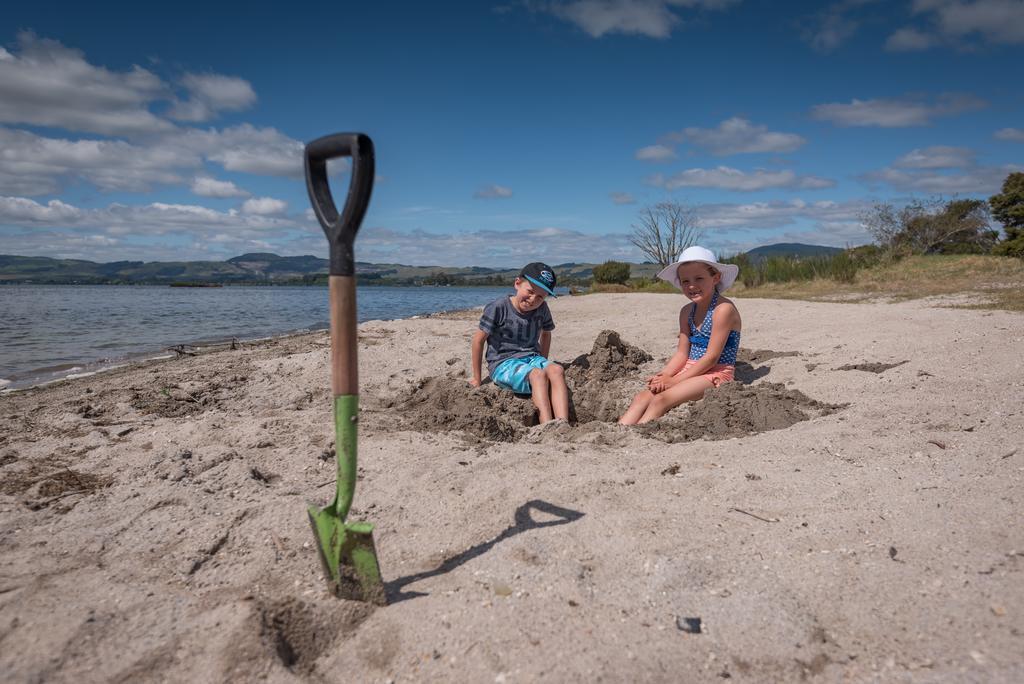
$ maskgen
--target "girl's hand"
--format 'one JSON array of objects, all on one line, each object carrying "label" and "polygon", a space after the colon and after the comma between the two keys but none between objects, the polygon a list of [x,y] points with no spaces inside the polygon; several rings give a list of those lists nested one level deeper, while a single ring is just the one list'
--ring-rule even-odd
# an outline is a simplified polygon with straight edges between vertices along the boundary
[{"label": "girl's hand", "polygon": [[657,394],[663,391],[666,387],[666,378],[660,373],[659,373],[649,378],[647,382],[648,388],[652,393]]}]

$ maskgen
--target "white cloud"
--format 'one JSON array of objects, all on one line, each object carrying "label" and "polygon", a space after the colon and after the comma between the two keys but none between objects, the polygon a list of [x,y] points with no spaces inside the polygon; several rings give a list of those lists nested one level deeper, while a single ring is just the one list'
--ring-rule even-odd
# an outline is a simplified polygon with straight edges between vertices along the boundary
[{"label": "white cloud", "polygon": [[757,246],[774,242],[798,242],[840,247],[871,243],[871,237],[861,221],[861,217],[870,207],[870,203],[861,200],[838,202],[825,200],[812,202],[797,199],[790,201],[781,201],[735,204],[711,204],[698,206],[698,214],[707,231],[706,241],[717,246],[721,254],[734,254]]},{"label": "white cloud", "polygon": [[853,35],[858,27],[858,23],[839,13],[832,12],[822,17],[818,26],[807,37],[812,47],[819,52],[832,52]]},{"label": "white cloud", "polygon": [[145,191],[155,184],[175,184],[183,181],[177,170],[201,166],[201,158],[188,150],[169,145],[140,146],[117,140],[72,140],[42,137],[29,132],[0,127],[0,192],[16,194],[41,195],[56,192],[62,179],[84,180],[103,191]]},{"label": "white cloud", "polygon": [[931,10],[937,12],[940,30],[947,35],[962,36],[977,35],[987,42],[1010,44],[1024,43],[1024,3],[1012,0],[975,0],[971,2],[952,0],[936,2],[929,0],[925,2],[918,0],[916,4],[924,11]]},{"label": "white cloud", "polygon": [[671,147],[661,144],[657,144],[644,147],[636,151],[635,158],[639,160],[655,162],[665,162],[676,158],[676,153]]},{"label": "white cloud", "polygon": [[789,170],[773,171],[758,169],[750,173],[726,166],[720,166],[712,169],[695,168],[682,171],[666,178],[658,174],[647,180],[650,184],[672,190],[684,187],[700,187],[745,192],[757,191],[774,188],[791,189],[820,189],[835,186],[835,181],[813,176],[801,176]]},{"label": "white cloud", "polygon": [[971,167],[963,169],[956,173],[941,173],[933,169],[910,171],[889,167],[865,174],[864,179],[869,182],[884,183],[898,190],[908,192],[920,192],[943,195],[981,194],[988,195],[997,192],[1006,176],[1011,173],[1024,170],[1024,166],[1010,165],[1004,165],[997,167]]},{"label": "white cloud", "polygon": [[799,199],[788,201],[757,202],[738,204],[726,203],[699,205],[698,212],[703,224],[710,229],[744,228],[761,230],[775,228],[791,224],[798,218],[811,219],[819,221],[844,222],[856,220],[868,204],[859,201],[847,202],[838,202],[827,200],[812,202]]},{"label": "white cloud", "polygon": [[817,51],[825,53],[834,51],[851,38],[865,21],[869,21],[876,12],[873,8],[866,9],[880,0],[839,0],[822,9],[804,21],[806,27],[802,37]]},{"label": "white cloud", "polygon": [[915,149],[899,158],[893,163],[894,167],[901,168],[924,169],[938,169],[955,168],[974,165],[974,153],[968,148],[944,146],[933,146],[927,148]]},{"label": "white cloud", "polygon": [[613,203],[617,205],[627,205],[636,203],[636,199],[629,193],[623,192],[610,192],[609,195]]},{"label": "white cloud", "polygon": [[895,31],[887,40],[885,46],[887,50],[895,52],[905,52],[920,51],[928,49],[937,44],[937,40],[932,36],[913,28],[905,28]]},{"label": "white cloud", "polygon": [[541,261],[553,265],[569,262],[591,262],[600,263],[610,259],[628,260],[638,258],[639,254],[629,242],[626,233],[593,234],[557,227],[544,226],[525,230],[481,230],[469,232],[438,233],[419,230],[401,231],[380,227],[368,227],[359,233],[359,260],[381,263],[401,263],[415,265],[434,265],[516,267],[531,261]]},{"label": "white cloud", "polygon": [[985,166],[976,164],[974,152],[968,148],[945,146],[935,146],[914,150],[902,156],[883,168],[863,174],[862,180],[872,185],[883,184],[903,192],[919,192],[942,195],[991,194],[997,192],[1008,173],[1024,170],[1024,166],[1009,164],[997,166]]},{"label": "white cloud", "polygon": [[168,140],[169,144],[179,145],[203,155],[206,159],[221,164],[226,170],[265,175],[303,178],[303,144],[281,133],[273,128],[257,128],[247,123],[224,129],[188,129]]},{"label": "white cloud", "polygon": [[479,199],[505,199],[510,198],[514,195],[511,189],[503,186],[492,184],[479,189],[474,193],[473,197]]},{"label": "white cloud", "polygon": [[[167,135],[159,135],[144,145],[118,140],[67,139],[42,137],[31,132],[0,127],[0,193],[35,196],[58,192],[64,180],[86,181],[102,191],[146,192],[157,184],[185,184],[206,161],[218,163],[230,171],[301,178],[303,144],[271,128],[259,129],[245,124],[227,129],[183,130]],[[193,191],[202,196],[233,197],[248,196],[244,190],[222,186],[217,190],[207,181],[192,181]],[[332,173],[348,165],[331,166]]]},{"label": "white cloud", "polygon": [[247,197],[251,194],[230,181],[225,181],[206,176],[198,176],[193,179],[191,187],[192,192],[199,196],[217,198],[226,198]]},{"label": "white cloud", "polygon": [[735,4],[740,0],[574,0],[570,2],[554,2],[545,6],[547,11],[575,25],[589,35],[595,38],[614,33],[643,36],[662,39],[667,38],[682,21],[672,8],[677,7],[696,9],[719,10]]},{"label": "white cloud", "polygon": [[285,201],[268,197],[247,199],[243,204],[241,209],[243,213],[262,215],[272,215],[283,214],[287,209],[287,204]]},{"label": "white cloud", "polygon": [[792,152],[807,143],[804,138],[795,134],[769,131],[766,126],[752,124],[749,120],[739,117],[734,117],[723,121],[715,129],[707,129],[696,127],[688,127],[677,133],[670,134],[669,137],[680,142],[689,142],[718,156],[724,156],[745,153],[779,153]]},{"label": "white cloud", "polygon": [[175,102],[167,114],[176,120],[199,122],[213,118],[219,111],[238,111],[250,106],[257,100],[256,95],[249,82],[241,78],[214,74],[198,74],[186,73],[182,79],[182,84],[190,94],[189,100]]},{"label": "white cloud", "polygon": [[[215,74],[186,74],[181,81],[189,96],[185,102],[176,99],[173,89],[153,73],[137,66],[125,72],[115,72],[91,65],[80,51],[24,32],[17,39],[18,51],[0,56],[0,123],[42,126],[119,137],[146,136],[146,147],[132,146],[123,141],[82,141],[58,140],[48,145],[79,145],[76,152],[81,155],[90,144],[97,149],[90,155],[104,172],[82,172],[82,177],[103,189],[140,189],[154,182],[182,182],[175,170],[196,168],[202,158],[222,165],[226,170],[297,178],[302,177],[302,143],[272,128],[260,128],[247,124],[221,129],[181,128],[147,109],[161,101],[172,102],[170,114],[189,121],[206,120],[219,112],[241,110],[255,101],[256,94],[247,80]],[[138,169],[157,158],[167,161],[163,175],[156,168]],[[51,190],[57,185],[52,174],[40,182]],[[0,159],[0,177],[11,174]],[[125,151],[130,151],[142,159],[125,159]],[[343,170],[348,164],[332,164],[332,171]],[[9,191],[13,183],[9,177],[3,186]]]},{"label": "white cloud", "polygon": [[996,132],[994,135],[997,139],[1018,142],[1024,142],[1024,129],[1010,128],[1005,128]]},{"label": "white cloud", "polygon": [[912,11],[921,18],[921,24],[900,29],[890,36],[886,46],[892,50],[921,50],[940,45],[946,45],[960,49],[972,47],[974,43],[987,44],[1024,44],[1024,3],[1017,0],[915,0]]},{"label": "white cloud", "polygon": [[5,51],[0,63],[0,123],[27,124],[109,135],[133,135],[174,130],[173,124],[156,116],[148,110],[149,103],[169,97],[168,87],[154,74],[138,65],[120,73],[88,64],[80,51],[65,47],[57,41],[42,39],[29,32],[22,32],[18,37],[18,51],[14,54]]},{"label": "white cloud", "polygon": [[[101,191],[147,192],[159,184],[190,185],[206,196],[248,196],[243,190],[190,181],[206,162],[218,164],[228,171],[301,178],[303,144],[274,129],[244,124],[222,129],[180,127],[150,111],[152,105],[168,101],[182,118],[205,119],[220,111],[242,109],[256,100],[251,85],[243,79],[215,74],[185,74],[180,83],[189,93],[186,104],[177,100],[174,89],[152,72],[137,66],[121,73],[88,63],[81,52],[24,31],[18,37],[16,51],[0,53],[0,123],[51,127],[110,136],[116,139],[67,139],[0,127],[0,194],[35,196],[59,192],[67,182],[88,182]],[[330,165],[332,173],[349,168],[347,159]],[[203,111],[187,115],[179,108],[194,105]]]},{"label": "white cloud", "polygon": [[82,210],[58,200],[51,200],[45,205],[41,205],[33,200],[21,197],[0,197],[0,223],[14,225],[58,224],[77,223],[85,214]]},{"label": "white cloud", "polygon": [[259,233],[263,238],[292,231],[313,232],[316,228],[294,218],[245,213],[234,210],[221,211],[197,205],[174,204],[157,202],[144,205],[128,205],[113,203],[104,208],[84,209],[56,200],[41,204],[32,199],[0,196],[0,225],[8,228],[46,226],[53,228],[82,229],[95,229],[107,235],[138,237],[179,233],[190,235],[196,239],[206,239],[218,232],[234,233],[240,236]]},{"label": "white cloud", "polygon": [[927,125],[933,118],[941,116],[951,116],[985,107],[987,103],[980,99],[970,95],[954,94],[943,94],[931,103],[916,98],[862,100],[854,99],[848,104],[832,103],[817,105],[812,108],[812,116],[816,119],[829,121],[838,126],[848,127],[857,126],[902,127]]},{"label": "white cloud", "polygon": [[[10,228],[1,229],[5,251],[107,261],[123,259],[156,260],[221,259],[251,251],[272,251],[281,254],[327,254],[322,234],[308,216],[272,217],[233,211],[216,211],[200,206],[159,203],[132,207],[114,204],[102,209],[82,209],[57,201],[42,204],[26,198],[0,197],[0,225],[22,227],[22,233]],[[626,232],[595,234],[543,224],[535,228],[444,233],[399,230],[369,226],[360,232],[359,252],[360,260],[421,265],[447,265],[518,266],[533,259],[555,264],[576,261],[637,260],[643,258],[628,241]],[[841,246],[868,241],[858,218],[867,205],[861,202],[797,201],[702,205],[697,208],[715,246],[742,244],[728,235],[750,235],[743,249],[768,242],[786,240]],[[148,237],[163,236],[155,243]]]}]

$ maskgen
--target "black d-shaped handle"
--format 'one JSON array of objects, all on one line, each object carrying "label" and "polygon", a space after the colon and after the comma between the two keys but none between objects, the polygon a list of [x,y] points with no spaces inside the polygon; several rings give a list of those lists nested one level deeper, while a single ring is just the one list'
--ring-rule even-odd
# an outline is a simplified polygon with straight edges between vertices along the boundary
[{"label": "black d-shaped handle", "polygon": [[[375,172],[374,146],[370,138],[363,133],[338,133],[319,138],[305,145],[305,172],[307,188],[314,211],[327,237],[330,247],[330,275],[351,276],[355,273],[353,244],[370,200]],[[352,164],[350,185],[342,214],[339,215],[331,193],[327,173],[327,160],[345,156],[351,156]]]}]

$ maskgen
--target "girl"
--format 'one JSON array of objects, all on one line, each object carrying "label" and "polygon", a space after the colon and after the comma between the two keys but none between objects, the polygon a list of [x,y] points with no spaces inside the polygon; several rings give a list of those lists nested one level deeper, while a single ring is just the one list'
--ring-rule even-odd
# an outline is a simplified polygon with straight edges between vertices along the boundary
[{"label": "girl", "polygon": [[647,379],[647,387],[634,398],[630,407],[619,420],[620,424],[630,425],[655,420],[680,404],[702,398],[707,390],[734,379],[734,367],[740,339],[741,320],[734,303],[719,294],[733,284],[739,272],[738,266],[719,263],[711,251],[698,245],[683,250],[676,262],[663,269],[657,277],[675,285],[692,302],[682,308],[679,315],[679,339],[676,351],[659,373]]}]

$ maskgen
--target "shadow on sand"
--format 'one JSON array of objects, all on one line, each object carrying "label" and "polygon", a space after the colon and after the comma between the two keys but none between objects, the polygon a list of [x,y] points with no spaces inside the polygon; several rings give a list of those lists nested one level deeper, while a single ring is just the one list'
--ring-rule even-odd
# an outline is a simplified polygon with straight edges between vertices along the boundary
[{"label": "shadow on sand", "polygon": [[[446,559],[435,569],[395,579],[385,583],[388,604],[392,604],[429,594],[414,591],[408,592],[403,591],[404,587],[421,580],[444,574],[485,553],[499,543],[526,531],[571,523],[583,517],[584,513],[560,507],[541,500],[531,500],[517,508],[514,515],[514,523],[492,539],[474,546],[452,557]],[[554,517],[554,519],[537,521],[531,516],[534,510]]]}]

